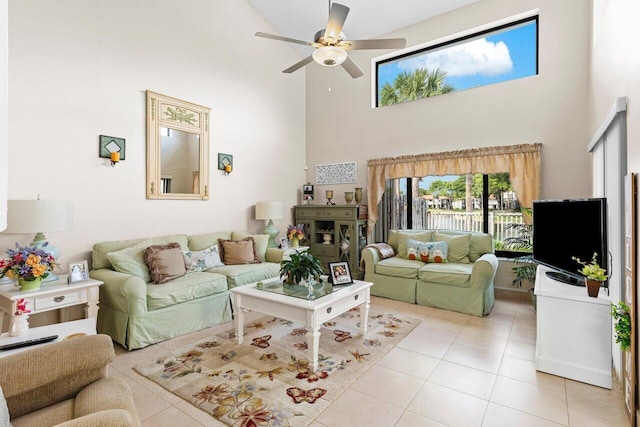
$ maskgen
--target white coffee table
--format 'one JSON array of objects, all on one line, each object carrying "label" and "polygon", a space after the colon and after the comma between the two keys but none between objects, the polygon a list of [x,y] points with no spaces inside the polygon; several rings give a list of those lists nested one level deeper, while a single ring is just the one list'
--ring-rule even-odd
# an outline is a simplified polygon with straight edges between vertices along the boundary
[{"label": "white coffee table", "polygon": [[264,288],[282,286],[279,278],[263,281],[263,289],[257,289],[255,283],[237,287],[230,290],[233,295],[233,307],[236,336],[240,345],[243,341],[244,317],[246,311],[254,311],[306,325],[309,331],[306,336],[310,354],[310,358],[314,371],[318,369],[318,350],[320,335],[320,327],[324,323],[355,307],[360,306],[360,331],[362,335],[366,335],[368,324],[367,320],[370,304],[370,288],[374,283],[356,280],[351,286],[335,286],[333,293],[311,300],[296,297],[268,291]]},{"label": "white coffee table", "polygon": [[10,344],[54,335],[58,335],[58,338],[47,343],[41,344],[4,351],[0,351],[0,358],[23,351],[63,340],[78,335],[92,335],[96,334],[96,318],[85,319],[53,324],[39,327],[29,328],[28,334],[14,337],[10,337],[7,332],[0,335],[0,345]]}]

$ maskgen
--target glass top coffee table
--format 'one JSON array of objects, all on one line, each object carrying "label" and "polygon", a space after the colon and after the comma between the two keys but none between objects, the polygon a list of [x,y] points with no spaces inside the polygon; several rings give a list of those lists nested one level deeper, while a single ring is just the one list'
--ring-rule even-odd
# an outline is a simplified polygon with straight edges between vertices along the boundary
[{"label": "glass top coffee table", "polygon": [[244,327],[244,314],[248,311],[254,311],[305,325],[309,331],[306,335],[311,361],[314,371],[318,369],[318,350],[320,335],[320,328],[322,324],[353,308],[360,306],[360,331],[362,335],[366,335],[368,324],[367,320],[370,304],[370,288],[374,283],[356,280],[353,284],[346,286],[334,286],[327,284],[315,287],[313,300],[306,298],[307,290],[291,291],[282,287],[282,281],[278,278],[263,281],[262,289],[257,289],[257,283],[232,288],[235,332],[239,344],[243,343]]}]

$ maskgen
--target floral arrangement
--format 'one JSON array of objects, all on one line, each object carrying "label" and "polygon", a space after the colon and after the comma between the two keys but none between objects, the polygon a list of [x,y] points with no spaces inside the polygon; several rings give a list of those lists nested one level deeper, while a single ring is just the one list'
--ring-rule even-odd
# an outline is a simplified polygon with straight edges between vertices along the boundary
[{"label": "floral arrangement", "polygon": [[[16,249],[7,249],[8,259],[0,259],[0,278],[5,277],[14,280],[21,278],[28,281],[32,281],[39,278],[46,278],[53,269],[56,264],[52,255],[45,252],[42,248],[27,246],[22,247],[16,242]],[[42,246],[47,246],[47,242]]]},{"label": "floral arrangement", "polygon": [[590,279],[602,282],[606,281],[608,277],[604,268],[600,267],[597,261],[597,253],[594,252],[591,262],[587,264],[587,263],[582,261],[577,257],[572,257],[572,259],[583,266],[582,268],[578,270],[582,275]]},{"label": "floral arrangement", "polygon": [[31,310],[27,309],[26,307],[29,302],[29,301],[23,298],[19,298],[17,301],[16,306],[16,310],[15,315],[19,315],[31,313]]},{"label": "floral arrangement", "polygon": [[293,225],[290,224],[287,228],[287,238],[290,240],[296,238],[300,240],[304,238],[304,233],[303,224]]}]

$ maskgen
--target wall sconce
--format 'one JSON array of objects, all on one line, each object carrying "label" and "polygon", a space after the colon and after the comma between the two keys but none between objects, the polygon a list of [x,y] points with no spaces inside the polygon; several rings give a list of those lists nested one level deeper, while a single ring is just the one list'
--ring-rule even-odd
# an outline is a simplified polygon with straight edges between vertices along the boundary
[{"label": "wall sconce", "polygon": [[232,172],[233,168],[233,156],[229,154],[219,153],[218,154],[218,169],[224,171],[224,175],[228,175]]},{"label": "wall sconce", "polygon": [[110,159],[112,167],[121,161],[125,160],[125,154],[126,142],[124,138],[120,138],[102,135],[100,135],[99,144],[99,158],[105,158]]}]

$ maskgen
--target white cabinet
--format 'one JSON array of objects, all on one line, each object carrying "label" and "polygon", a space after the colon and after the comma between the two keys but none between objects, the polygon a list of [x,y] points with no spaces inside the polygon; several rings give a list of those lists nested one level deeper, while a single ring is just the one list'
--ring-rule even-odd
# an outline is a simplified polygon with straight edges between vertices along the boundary
[{"label": "white cabinet", "polygon": [[590,298],[585,287],[568,285],[548,278],[545,273],[553,270],[539,265],[535,286],[535,294],[537,298],[536,370],[611,389],[612,383],[611,373],[612,363],[612,337],[610,309],[610,299],[603,287],[597,298]]}]

